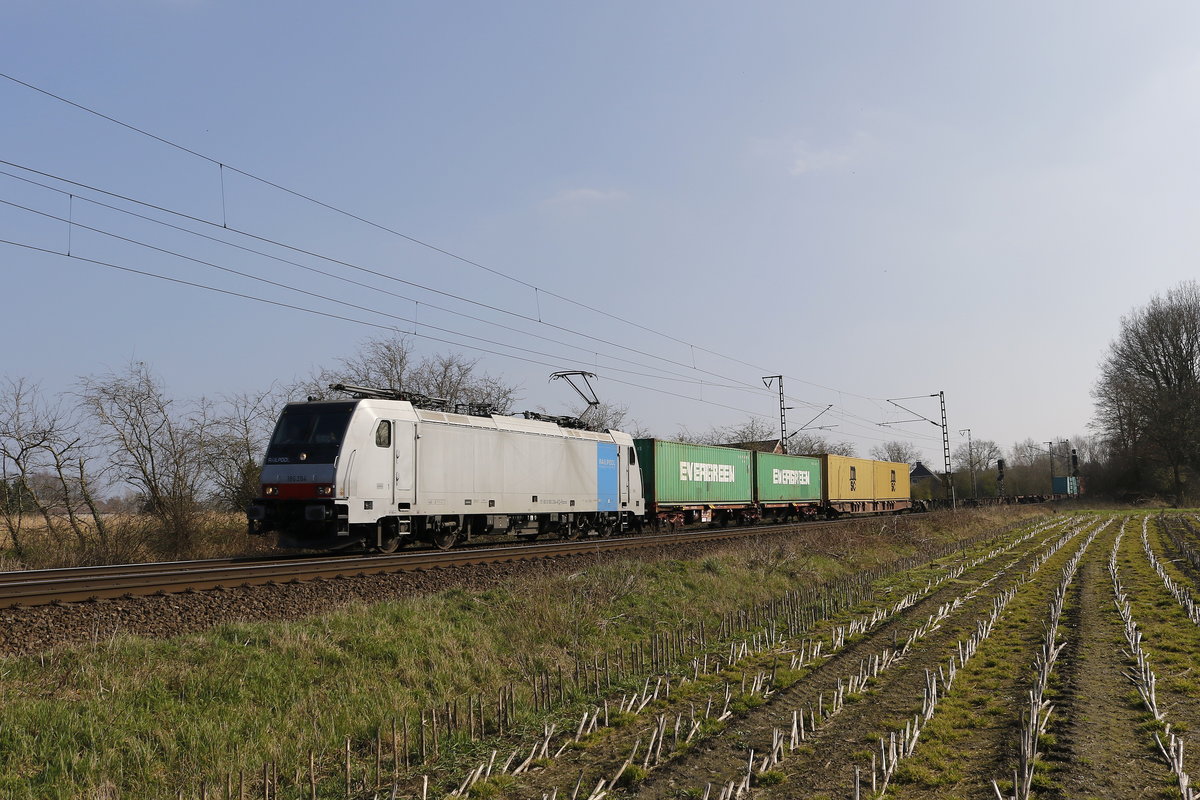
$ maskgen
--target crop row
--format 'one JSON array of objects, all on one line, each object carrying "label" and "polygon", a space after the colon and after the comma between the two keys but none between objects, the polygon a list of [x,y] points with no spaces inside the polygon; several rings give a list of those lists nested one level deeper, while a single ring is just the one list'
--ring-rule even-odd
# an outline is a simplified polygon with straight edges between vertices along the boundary
[{"label": "crop row", "polygon": [[[916,645],[942,626],[947,619],[1013,566],[1014,560],[964,594],[942,604],[911,632],[903,647],[894,650],[889,648],[860,663],[859,671],[837,678],[838,689],[844,686],[853,694],[858,694],[878,683],[884,670],[900,663],[913,651]],[[893,731],[890,743],[881,740],[879,759],[872,752],[871,783],[877,792],[881,783],[885,786],[897,759],[913,747],[919,733],[922,715],[927,719],[937,701],[939,680],[943,688],[952,681],[956,665],[952,656],[947,669],[926,670],[921,711],[906,723],[904,731]],[[782,749],[775,744],[785,739],[784,730],[775,728],[772,738],[773,746],[770,760],[764,758],[758,765],[756,776],[752,759],[748,758],[746,772],[739,778],[728,779],[722,788],[720,797],[735,797],[747,790],[756,777],[767,774],[768,767],[776,767],[782,760]],[[827,713],[813,718],[810,710],[810,729],[829,724],[844,707],[839,701],[840,692],[835,692],[835,701]],[[1000,548],[971,563],[972,568],[1053,526],[1040,526],[1005,548]],[[960,659],[969,658],[968,654],[975,645],[973,636],[966,641],[958,641],[956,648]],[[795,724],[793,720],[790,750],[796,749]],[[861,769],[856,769],[855,788],[859,792]],[[805,717],[792,710],[792,719]],[[707,795],[712,785],[704,788]]]},{"label": "crop row", "polygon": [[[722,788],[723,793],[743,791],[755,780],[762,780],[781,759],[784,750],[794,748],[814,730],[839,713],[849,698],[861,692],[867,681],[886,669],[925,632],[917,630],[903,648],[885,650],[871,657],[859,659],[857,670],[838,679],[831,688],[828,699],[822,690],[806,708],[792,708],[787,713],[790,723],[772,730],[769,745],[756,753],[753,749],[745,755],[743,774]],[[773,667],[769,686],[785,687],[799,681],[797,670],[810,664],[826,662],[847,643],[847,638],[864,635],[884,621],[911,607],[920,596],[928,595],[932,589],[962,575],[963,571],[998,555],[1033,536],[1042,529],[1038,527],[1021,538],[946,573],[940,580],[928,582],[920,591],[905,596],[888,607],[876,609],[831,629],[828,648],[805,640],[793,646],[781,639],[774,653],[761,653],[759,658],[768,658],[774,663],[787,658],[788,677],[776,683]],[[744,698],[737,704],[744,710],[758,706],[775,693],[768,689],[758,699]],[[657,754],[652,761],[642,760],[641,769],[636,770],[638,780],[663,761]],[[609,785],[628,774],[623,764]],[[721,728],[713,726],[704,731],[705,735],[717,735]],[[685,751],[692,742],[690,733],[681,749]],[[942,618],[935,613],[931,629]],[[632,754],[624,760],[636,767]],[[711,784],[703,791],[712,792]],[[949,613],[944,607],[939,614]]]}]

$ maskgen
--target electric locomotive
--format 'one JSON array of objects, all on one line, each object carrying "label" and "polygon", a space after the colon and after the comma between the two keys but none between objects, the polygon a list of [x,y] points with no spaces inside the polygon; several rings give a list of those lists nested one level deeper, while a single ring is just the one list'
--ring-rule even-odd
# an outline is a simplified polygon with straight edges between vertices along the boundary
[{"label": "electric locomotive", "polygon": [[330,388],[352,395],[349,400],[312,400],[285,405],[265,454],[259,498],[247,508],[250,533],[278,532],[280,546],[328,550],[363,548],[392,553],[405,541],[426,541],[444,549],[472,536],[496,531],[530,539],[548,533],[569,538],[585,535],[605,535],[639,525],[644,512],[643,485],[632,437],[619,431],[585,431],[576,419],[529,413],[524,417],[503,416],[474,408],[447,408],[418,395],[338,384]]}]

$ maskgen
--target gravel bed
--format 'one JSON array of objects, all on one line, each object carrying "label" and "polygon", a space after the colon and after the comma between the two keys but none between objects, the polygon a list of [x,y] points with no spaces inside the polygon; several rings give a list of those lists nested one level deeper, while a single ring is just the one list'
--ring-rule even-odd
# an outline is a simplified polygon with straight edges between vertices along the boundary
[{"label": "gravel bed", "polygon": [[[57,646],[97,642],[119,635],[167,637],[204,630],[217,625],[240,621],[296,620],[325,613],[351,604],[380,602],[440,591],[448,588],[487,589],[518,576],[554,575],[579,571],[602,560],[631,558],[631,550],[618,554],[599,553],[385,575],[369,575],[322,580],[229,588],[159,596],[131,597],[66,604],[0,610],[0,657],[39,653]],[[728,540],[680,546],[648,546],[635,552],[642,559],[695,559],[730,546]]]}]

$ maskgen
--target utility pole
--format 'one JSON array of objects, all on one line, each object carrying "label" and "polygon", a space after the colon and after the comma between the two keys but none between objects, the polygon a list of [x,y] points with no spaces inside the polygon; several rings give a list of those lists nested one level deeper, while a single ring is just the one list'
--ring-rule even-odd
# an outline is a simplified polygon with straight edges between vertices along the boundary
[{"label": "utility pole", "polygon": [[952,503],[952,510],[956,512],[956,500],[951,463],[944,390],[938,392],[941,406],[941,425],[943,437],[945,470],[950,489],[950,495]]},{"label": "utility pole", "polygon": [[1047,441],[1049,459],[1051,483],[1050,488],[1050,494],[1054,495],[1054,488],[1053,484],[1054,476],[1053,451],[1053,441]]},{"label": "utility pole", "polygon": [[888,402],[909,413],[916,415],[916,419],[876,423],[882,426],[886,426],[911,422],[925,421],[938,426],[938,423],[898,403],[897,400],[911,400],[923,397],[938,397],[940,401],[941,413],[941,427],[944,456],[944,467],[948,488],[947,493],[952,505],[952,509],[956,511],[956,497],[953,482],[945,400],[944,391],[939,391],[938,393],[925,396],[921,396],[887,399]]},{"label": "utility pole", "polygon": [[765,376],[762,379],[765,387],[769,389],[773,380],[778,380],[779,392],[780,418],[780,444],[781,450],[785,455],[787,450],[786,417],[786,411],[783,378],[782,374],[781,375]]},{"label": "utility pole", "polygon": [[960,437],[965,433],[968,439],[968,453],[969,467],[971,475],[973,498],[978,499],[978,494],[975,463],[975,455],[974,453],[970,428],[959,430]]}]

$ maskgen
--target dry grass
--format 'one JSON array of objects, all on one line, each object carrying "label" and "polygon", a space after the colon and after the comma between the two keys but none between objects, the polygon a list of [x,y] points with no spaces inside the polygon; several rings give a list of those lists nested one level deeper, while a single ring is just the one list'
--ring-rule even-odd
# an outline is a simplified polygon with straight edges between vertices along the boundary
[{"label": "dry grass", "polygon": [[126,513],[102,515],[107,535],[102,537],[89,517],[76,517],[79,533],[73,530],[66,515],[52,516],[50,526],[42,517],[28,516],[22,521],[20,553],[15,552],[11,532],[0,524],[0,570],[37,569],[117,563],[132,563],[181,558],[211,558],[239,555],[263,549],[266,545],[261,539],[247,536],[244,515],[228,512],[205,511],[196,513],[191,520],[193,534],[191,546],[182,552],[164,533],[160,522],[151,515]]}]

